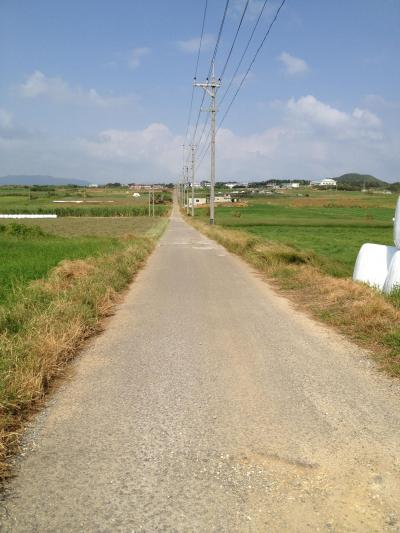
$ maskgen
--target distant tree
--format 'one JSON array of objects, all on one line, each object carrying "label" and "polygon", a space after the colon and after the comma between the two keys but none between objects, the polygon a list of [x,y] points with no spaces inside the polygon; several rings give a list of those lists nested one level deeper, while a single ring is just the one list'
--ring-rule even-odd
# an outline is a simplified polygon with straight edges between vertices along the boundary
[{"label": "distant tree", "polygon": [[111,182],[105,185],[106,188],[111,188],[122,187],[122,184],[118,182],[111,183]]}]

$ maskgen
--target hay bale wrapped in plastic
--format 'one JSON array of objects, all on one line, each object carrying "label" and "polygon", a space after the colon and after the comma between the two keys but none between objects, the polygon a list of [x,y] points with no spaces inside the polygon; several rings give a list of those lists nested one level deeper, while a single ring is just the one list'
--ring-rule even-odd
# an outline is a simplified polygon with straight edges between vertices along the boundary
[{"label": "hay bale wrapped in plastic", "polygon": [[383,290],[392,259],[397,251],[398,251],[396,247],[367,243],[361,247],[361,248],[358,254],[353,274],[353,280],[363,282],[380,290]]},{"label": "hay bale wrapped in plastic", "polygon": [[397,202],[394,221],[394,242],[396,247],[400,249],[400,197],[399,197]]},{"label": "hay bale wrapped in plastic", "polygon": [[390,294],[394,289],[399,288],[400,290],[400,250],[397,250],[393,257],[392,257],[383,290],[386,294]]}]

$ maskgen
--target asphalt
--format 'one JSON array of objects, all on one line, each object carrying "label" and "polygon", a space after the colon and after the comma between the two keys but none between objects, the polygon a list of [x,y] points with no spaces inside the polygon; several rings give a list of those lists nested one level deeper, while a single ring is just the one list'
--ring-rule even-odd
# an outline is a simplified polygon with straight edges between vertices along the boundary
[{"label": "asphalt", "polygon": [[7,486],[1,512],[1,531],[24,532],[142,532],[165,531],[189,532],[328,531],[400,531],[400,392],[398,383],[378,373],[366,354],[334,332],[313,321],[278,295],[248,266],[186,224],[175,210],[167,230],[102,335],[95,338],[73,365],[71,377],[61,385],[27,431],[21,456],[16,461],[14,478]]}]

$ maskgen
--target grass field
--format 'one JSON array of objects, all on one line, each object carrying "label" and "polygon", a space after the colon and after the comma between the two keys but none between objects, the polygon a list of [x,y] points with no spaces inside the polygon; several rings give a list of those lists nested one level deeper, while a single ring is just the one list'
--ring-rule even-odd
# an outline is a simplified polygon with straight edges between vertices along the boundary
[{"label": "grass field", "polygon": [[88,218],[82,219],[66,218],[51,220],[22,220],[17,223],[8,220],[6,224],[0,224],[0,277],[2,281],[0,288],[0,305],[12,298],[13,290],[28,282],[45,276],[50,269],[54,267],[62,260],[84,259],[88,257],[95,257],[121,250],[126,243],[119,238],[129,235],[150,236],[158,232],[165,223],[163,219],[148,217],[114,218],[110,219]]},{"label": "grass field", "polygon": [[[107,188],[53,187],[4,187],[0,188],[0,213],[7,214],[30,214],[41,213],[56,214],[61,217],[70,216],[78,217],[83,216],[105,217],[118,216],[122,217],[133,216],[145,216],[148,212],[148,192],[141,192],[139,197],[133,197],[133,192],[126,187]],[[158,199],[163,202],[155,204],[155,216],[163,216],[168,214],[171,197],[170,192],[164,191],[158,193]]]},{"label": "grass field", "polygon": [[[108,237],[119,237],[129,234],[146,235],[150,234],[161,225],[166,222],[161,219],[156,219],[146,216],[138,216],[136,217],[86,217],[83,219],[75,217],[66,217],[55,219],[18,219],[18,224],[30,227],[35,226],[50,234],[67,237],[89,236]],[[9,219],[0,219],[0,225],[14,224],[17,220]]]},{"label": "grass field", "polygon": [[[344,192],[319,192],[306,193],[302,191],[303,196],[291,194],[245,199],[244,206],[221,206],[216,208],[216,224],[224,227],[238,229],[260,237],[266,241],[271,241],[289,245],[297,249],[315,252],[321,258],[325,271],[332,275],[343,277],[351,276],[357,254],[361,245],[366,242],[393,245],[393,221],[396,196],[383,196]],[[208,209],[196,209],[196,216],[206,220]]]}]

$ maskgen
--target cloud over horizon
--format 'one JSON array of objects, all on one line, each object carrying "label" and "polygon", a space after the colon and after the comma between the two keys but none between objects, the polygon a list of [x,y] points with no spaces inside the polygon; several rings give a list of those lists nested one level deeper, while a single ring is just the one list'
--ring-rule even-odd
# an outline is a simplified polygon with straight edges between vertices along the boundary
[{"label": "cloud over horizon", "polygon": [[70,85],[60,77],[49,77],[37,69],[27,77],[25,82],[18,86],[18,95],[23,98],[28,99],[34,99],[40,97],[45,97],[52,101],[60,103],[68,103],[76,105],[93,106],[101,108],[108,108],[118,106],[122,106],[132,102],[136,98],[133,96],[108,96],[100,94],[93,88],[86,90],[78,86],[74,87]]},{"label": "cloud over horizon", "polygon": [[294,56],[286,52],[282,52],[277,59],[283,64],[285,71],[286,75],[292,76],[296,75],[303,74],[309,71],[310,69],[306,61],[300,58]]},{"label": "cloud over horizon", "polygon": [[147,47],[136,47],[131,51],[130,56],[128,62],[129,67],[133,69],[135,69],[139,67],[142,63],[143,58],[149,55],[151,51],[151,49]]},{"label": "cloud over horizon", "polygon": [[[309,94],[296,99],[292,98],[279,103],[279,117],[275,126],[247,135],[240,135],[228,128],[220,129],[217,139],[217,175],[220,179],[236,177],[240,179],[285,178],[300,178],[311,179],[342,174],[347,171],[356,171],[374,174],[384,179],[397,179],[400,166],[400,137],[387,132],[383,120],[366,108],[356,107],[349,111],[339,109]],[[90,136],[59,139],[33,136],[15,135],[12,139],[8,138],[5,129],[10,126],[12,120],[8,111],[3,108],[0,112],[0,146],[1,174],[31,173],[60,175],[104,181],[114,180],[127,181],[132,180],[153,181],[178,179],[181,171],[181,146],[184,141],[183,135],[174,133],[165,123],[154,122],[141,129],[127,129],[111,128],[102,130]],[[209,160],[207,155],[198,172],[199,179],[208,175]]]},{"label": "cloud over horizon", "polygon": [[[177,47],[182,51],[188,53],[197,53],[199,47],[200,41],[200,37],[197,37],[186,40],[181,40],[176,42]],[[216,42],[216,37],[210,34],[204,34],[202,42],[202,51],[208,51],[212,49]]]}]

